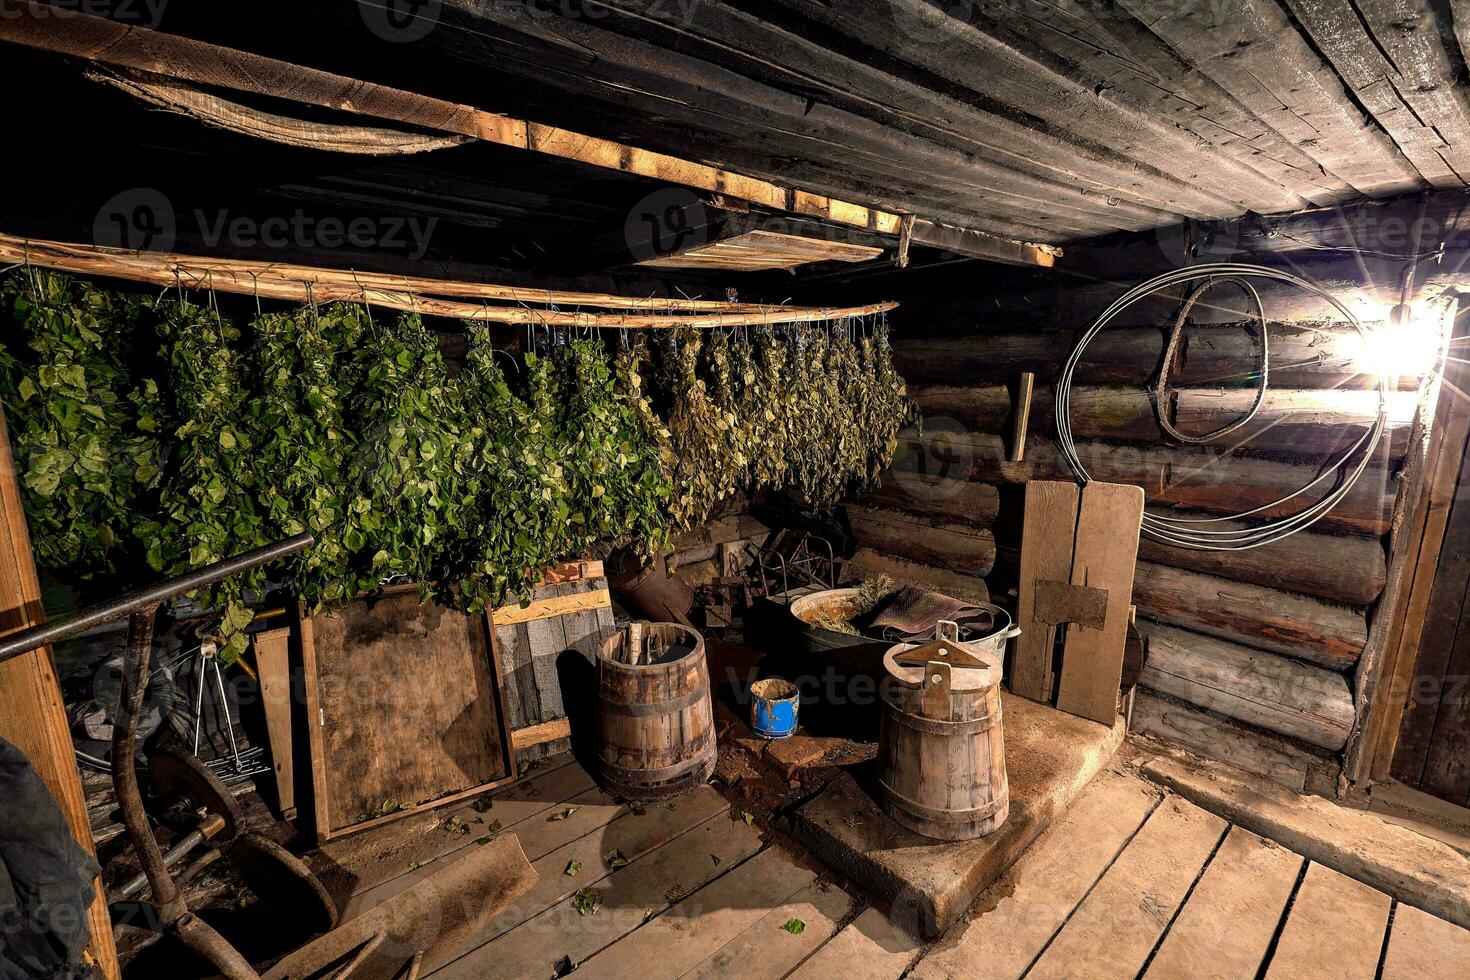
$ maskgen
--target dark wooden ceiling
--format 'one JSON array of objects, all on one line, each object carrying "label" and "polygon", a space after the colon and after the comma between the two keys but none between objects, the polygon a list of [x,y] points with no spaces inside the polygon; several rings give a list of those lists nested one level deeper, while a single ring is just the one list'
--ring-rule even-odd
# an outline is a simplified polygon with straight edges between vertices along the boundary
[{"label": "dark wooden ceiling", "polygon": [[[1464,187],[1470,179],[1470,90],[1465,86],[1470,7],[1443,0],[831,0],[371,0],[308,4],[257,3],[225,15],[210,0],[172,0],[160,27],[564,125],[598,135],[802,183],[825,193],[865,196],[877,204],[1015,238],[1054,243],[1248,212],[1276,212],[1429,188]],[[423,37],[408,44],[384,40],[387,8],[420,12]]]},{"label": "dark wooden ceiling", "polygon": [[[155,28],[714,164],[853,200],[1023,241],[1059,244],[1195,221],[1298,210],[1433,188],[1465,189],[1470,179],[1469,5],[1447,0],[521,0],[260,0],[244,6],[209,0],[111,0],[112,16]],[[605,232],[648,185],[610,175],[587,181],[543,159],[460,148],[392,162],[276,170],[261,193],[348,205],[357,200],[462,215],[458,225],[513,235],[498,244],[497,261],[513,261],[540,227],[555,239]]]}]

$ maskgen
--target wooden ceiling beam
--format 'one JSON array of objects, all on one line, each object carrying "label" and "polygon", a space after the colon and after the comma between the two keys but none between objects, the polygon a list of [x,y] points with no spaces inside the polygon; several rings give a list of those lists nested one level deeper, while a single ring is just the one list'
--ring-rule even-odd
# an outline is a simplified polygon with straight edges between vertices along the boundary
[{"label": "wooden ceiling beam", "polygon": [[[693,188],[896,237],[904,216],[685,159],[531,121],[499,115],[470,106],[347,77],[205,42],[77,13],[62,19],[50,14],[38,0],[23,0],[18,10],[0,21],[0,41],[85,61],[253,95],[269,97],[463,136]],[[1010,241],[970,229],[951,227],[920,218],[913,222],[912,240],[994,262],[1051,267],[1060,251],[1052,246]]]},{"label": "wooden ceiling beam", "polygon": [[[827,322],[888,312],[898,305],[890,301],[846,307],[804,307],[700,301],[700,311],[645,312],[642,308],[607,314],[525,306],[502,306],[440,298],[420,289],[421,284],[445,292],[445,283],[401,277],[369,276],[344,269],[111,248],[97,245],[29,239],[0,232],[0,263],[33,266],[95,277],[118,278],[166,288],[188,288],[298,303],[348,302],[439,317],[518,326],[558,326],[585,329],[650,329],[705,328]],[[523,303],[552,303],[550,290],[517,290]],[[465,289],[496,288],[466,283]],[[609,305],[603,298],[588,305]]]}]

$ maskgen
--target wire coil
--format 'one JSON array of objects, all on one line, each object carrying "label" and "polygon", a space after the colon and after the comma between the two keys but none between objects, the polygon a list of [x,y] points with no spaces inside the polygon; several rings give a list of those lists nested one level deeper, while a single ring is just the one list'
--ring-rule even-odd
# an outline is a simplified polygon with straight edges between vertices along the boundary
[{"label": "wire coil", "polygon": [[[1382,374],[1378,377],[1379,409],[1375,423],[1331,466],[1324,469],[1321,475],[1290,494],[1247,511],[1216,518],[1184,518],[1145,512],[1141,532],[1153,539],[1183,548],[1211,551],[1235,551],[1248,550],[1277,542],[1312,525],[1342,501],[1361,477],[1385,429],[1387,420],[1388,382]],[[1324,300],[1367,341],[1370,333],[1345,305],[1316,285],[1295,274],[1263,266],[1241,263],[1209,263],[1170,271],[1138,285],[1113,302],[1082,335],[1058,375],[1055,387],[1055,409],[1059,449],[1083,485],[1094,480],[1080,459],[1072,433],[1070,410],[1074,372],[1089,343],[1128,307],[1155,292],[1184,283],[1228,277],[1268,279],[1297,286]],[[1343,479],[1324,496],[1293,514],[1248,527],[1219,527],[1239,522],[1296,500],[1335,474],[1350,467]],[[1265,318],[1262,314],[1263,338]]]}]

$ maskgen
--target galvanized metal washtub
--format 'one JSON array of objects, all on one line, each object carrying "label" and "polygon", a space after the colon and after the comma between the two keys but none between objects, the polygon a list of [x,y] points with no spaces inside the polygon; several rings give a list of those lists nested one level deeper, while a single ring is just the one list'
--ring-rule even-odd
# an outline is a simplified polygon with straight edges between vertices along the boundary
[{"label": "galvanized metal washtub", "polygon": [[[771,658],[773,667],[787,677],[812,679],[798,685],[816,692],[802,699],[802,723],[814,734],[831,734],[870,741],[877,738],[883,708],[876,689],[888,674],[883,659],[895,642],[832,630],[814,624],[823,614],[846,621],[859,613],[861,596],[859,588],[841,588],[814,592],[791,601],[786,608],[786,626]],[[965,640],[965,645],[1004,660],[1006,642],[1020,632],[1005,609],[988,603],[973,603],[991,614],[994,627],[984,635]]]}]

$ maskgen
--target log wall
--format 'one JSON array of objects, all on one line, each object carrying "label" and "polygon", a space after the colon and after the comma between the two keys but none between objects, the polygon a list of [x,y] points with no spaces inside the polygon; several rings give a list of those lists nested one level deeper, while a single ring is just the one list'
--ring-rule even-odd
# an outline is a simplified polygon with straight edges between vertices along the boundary
[{"label": "log wall", "polygon": [[[1356,718],[1352,675],[1367,642],[1373,609],[1387,581],[1386,539],[1419,404],[1421,376],[1394,378],[1388,404],[1388,427],[1358,485],[1324,520],[1282,542],[1246,552],[1194,552],[1143,539],[1133,598],[1152,647],[1135,728],[1280,778],[1296,788],[1332,785],[1320,771],[1336,764]],[[861,554],[925,564],[947,574],[982,576],[1003,604],[1017,572],[1023,487],[1028,479],[1074,479],[1056,444],[1053,380],[1080,332],[1106,303],[1159,268],[1105,278],[1086,268],[995,294],[958,298],[939,289],[914,298],[895,314],[895,359],[925,417],[923,432],[909,431],[882,486],[848,506]],[[1210,517],[1261,508],[1262,515],[1285,515],[1299,508],[1271,503],[1313,480],[1368,430],[1377,414],[1378,396],[1360,335],[1319,301],[1299,302],[1274,287],[1264,293],[1270,322],[1270,388],[1259,414],[1243,428],[1207,446],[1181,445],[1163,435],[1153,393],[1177,299],[1135,309],[1094,340],[1074,376],[1071,422],[1078,453],[1094,478],[1143,486],[1152,510],[1172,509],[1181,516]],[[1180,431],[1203,434],[1234,420],[1254,402],[1260,347],[1257,331],[1243,324],[1238,298],[1222,288],[1187,329],[1164,409]],[[1023,462],[1010,462],[1014,391],[1021,371],[1037,373]],[[1326,282],[1361,315],[1378,313],[1372,329],[1392,330],[1379,308],[1360,303],[1384,290],[1354,288],[1340,261]],[[1109,250],[1093,248],[1082,261],[1106,264]]]}]

